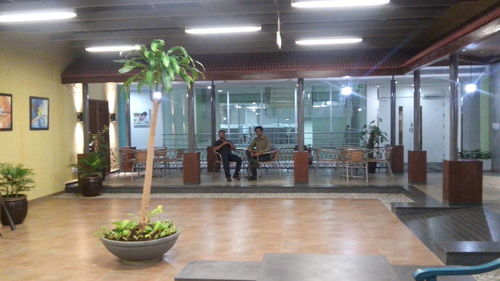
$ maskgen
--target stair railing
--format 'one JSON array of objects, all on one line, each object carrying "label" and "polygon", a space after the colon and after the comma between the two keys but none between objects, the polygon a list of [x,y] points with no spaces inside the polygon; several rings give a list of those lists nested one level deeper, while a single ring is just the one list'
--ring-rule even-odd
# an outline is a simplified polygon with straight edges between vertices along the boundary
[{"label": "stair railing", "polygon": [[438,276],[452,276],[471,275],[484,273],[488,272],[493,271],[500,268],[500,258],[492,261],[484,264],[473,266],[448,267],[434,268],[427,268],[419,269],[413,274],[415,281],[436,281]]}]

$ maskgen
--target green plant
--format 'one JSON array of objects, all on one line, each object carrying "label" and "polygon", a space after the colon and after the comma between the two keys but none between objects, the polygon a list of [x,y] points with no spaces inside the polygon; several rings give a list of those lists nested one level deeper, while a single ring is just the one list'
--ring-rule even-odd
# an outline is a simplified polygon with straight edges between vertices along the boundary
[{"label": "green plant", "polygon": [[153,105],[147,150],[146,165],[140,214],[140,224],[143,228],[148,225],[148,212],[152,180],[154,151],[154,137],[155,133],[159,107],[163,94],[168,93],[173,89],[173,82],[176,78],[180,78],[186,83],[188,88],[192,88],[192,83],[197,80],[199,76],[204,74],[198,68],[203,69],[203,65],[193,59],[183,47],[179,46],[175,46],[165,51],[165,41],[156,38],[149,46],[143,46],[137,51],[131,53],[124,59],[115,61],[123,64],[119,71],[121,73],[134,73],[124,84],[127,97],[130,93],[130,88],[133,83],[137,83],[138,92],[141,93],[141,89],[145,86],[149,88],[149,92]]},{"label": "green plant", "polygon": [[108,230],[105,226],[98,235],[110,240],[123,241],[145,241],[158,239],[170,236],[178,232],[176,227],[171,220],[159,220],[152,223],[151,218],[152,217],[163,213],[163,207],[160,205],[148,214],[148,222],[143,228],[137,219],[130,219],[113,222],[114,228]]},{"label": "green plant", "polygon": [[102,176],[103,170],[105,169],[106,165],[105,161],[102,158],[97,152],[92,152],[79,159],[78,165],[74,165],[78,168],[79,177],[84,178],[98,176]]},{"label": "green plant", "polygon": [[459,153],[459,157],[462,159],[491,159],[491,152],[485,151],[481,151],[480,149],[476,149],[474,150],[463,150],[460,152]]},{"label": "green plant", "polygon": [[7,163],[0,163],[0,192],[1,196],[6,197],[17,197],[22,193],[33,189],[34,188],[32,176],[34,176],[33,170],[25,167],[21,164],[15,165]]},{"label": "green plant", "polygon": [[[380,144],[388,140],[387,135],[388,134],[384,132],[376,125],[375,124],[375,119],[368,124],[369,125],[364,125],[360,134],[360,138],[367,149],[372,149],[380,146]],[[382,119],[379,119],[379,122],[382,122]]]}]

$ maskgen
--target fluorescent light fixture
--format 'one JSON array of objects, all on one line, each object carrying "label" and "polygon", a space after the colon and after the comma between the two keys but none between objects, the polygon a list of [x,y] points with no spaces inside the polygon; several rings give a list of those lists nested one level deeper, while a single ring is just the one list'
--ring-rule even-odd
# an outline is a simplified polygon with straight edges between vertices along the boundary
[{"label": "fluorescent light fixture", "polygon": [[353,92],[351,87],[347,86],[343,87],[341,89],[341,94],[347,96],[352,94]]},{"label": "fluorescent light fixture", "polygon": [[477,85],[473,83],[470,83],[465,85],[465,91],[468,95],[469,94],[476,92],[477,88]]},{"label": "fluorescent light fixture", "polygon": [[158,91],[154,91],[156,92],[153,92],[153,99],[156,100],[161,100],[162,96],[162,92]]},{"label": "fluorescent light fixture", "polygon": [[388,4],[391,0],[327,0],[307,1],[303,1],[299,0],[297,1],[293,1],[291,5],[296,8],[336,8],[349,7],[372,6],[383,5]]},{"label": "fluorescent light fixture", "polygon": [[18,23],[31,22],[46,21],[61,20],[73,18],[77,16],[76,12],[71,11],[53,10],[48,10],[44,11],[42,10],[40,11],[14,12],[10,13],[4,13],[0,14],[0,23]]},{"label": "fluorescent light fixture", "polygon": [[128,51],[139,50],[141,46],[137,45],[115,45],[113,46],[103,46],[87,47],[85,50],[88,52],[119,52]]},{"label": "fluorescent light fixture", "polygon": [[342,78],[347,79],[351,78],[351,76],[345,75],[347,76],[343,76]]},{"label": "fluorescent light fixture", "polygon": [[350,44],[362,42],[362,38],[356,37],[333,37],[329,38],[314,38],[308,39],[296,40],[296,44],[299,45],[325,45],[346,44]]},{"label": "fluorescent light fixture", "polygon": [[260,25],[258,26],[244,26],[222,27],[218,27],[196,28],[189,28],[185,29],[185,32],[189,34],[218,34],[239,33],[254,32],[262,30]]}]

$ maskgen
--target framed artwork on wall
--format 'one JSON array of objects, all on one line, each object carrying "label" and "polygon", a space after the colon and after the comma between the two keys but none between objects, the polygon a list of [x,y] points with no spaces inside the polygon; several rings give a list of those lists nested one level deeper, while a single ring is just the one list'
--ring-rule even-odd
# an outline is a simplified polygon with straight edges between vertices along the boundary
[{"label": "framed artwork on wall", "polygon": [[12,95],[10,94],[6,94],[0,93],[0,131],[11,131],[13,128],[13,120],[12,116],[13,112],[12,101]]},{"label": "framed artwork on wall", "polygon": [[133,113],[133,122],[134,128],[149,128],[150,126],[150,120],[151,110],[145,109],[146,110],[141,110],[143,111]]},{"label": "framed artwork on wall", "polygon": [[30,97],[30,130],[49,130],[49,99],[41,97]]}]

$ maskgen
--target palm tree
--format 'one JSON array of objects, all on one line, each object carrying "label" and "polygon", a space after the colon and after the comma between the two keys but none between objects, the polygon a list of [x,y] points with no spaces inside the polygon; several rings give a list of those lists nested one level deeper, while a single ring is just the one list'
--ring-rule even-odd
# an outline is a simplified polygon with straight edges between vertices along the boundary
[{"label": "palm tree", "polygon": [[130,88],[132,83],[137,82],[137,87],[139,94],[144,86],[148,87],[153,106],[150,126],[147,153],[145,177],[143,185],[143,193],[140,212],[140,224],[144,226],[149,222],[148,212],[153,172],[154,144],[158,112],[161,101],[163,95],[169,93],[173,87],[173,83],[176,78],[182,79],[187,85],[189,89],[201,74],[202,77],[204,73],[198,69],[205,70],[202,64],[192,58],[182,46],[176,46],[165,51],[165,41],[156,38],[149,46],[143,46],[137,51],[131,53],[124,59],[115,61],[124,65],[118,72],[123,73],[134,72],[135,74],[126,80],[124,84],[127,96],[130,94]]}]

